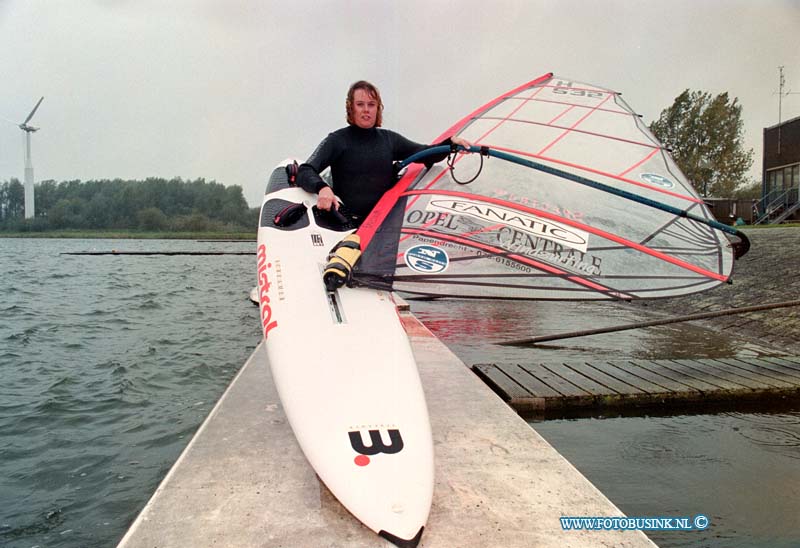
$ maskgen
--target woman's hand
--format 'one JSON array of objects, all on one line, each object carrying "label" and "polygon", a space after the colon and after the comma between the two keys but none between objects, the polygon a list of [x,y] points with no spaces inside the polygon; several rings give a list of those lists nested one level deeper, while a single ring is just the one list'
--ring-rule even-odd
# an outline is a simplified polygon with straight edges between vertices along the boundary
[{"label": "woman's hand", "polygon": [[473,146],[471,142],[467,141],[467,140],[457,136],[452,136],[450,141],[454,144],[462,147],[467,150],[459,151],[461,153],[470,153],[469,149]]},{"label": "woman's hand", "polygon": [[323,210],[328,211],[332,208],[338,211],[339,203],[332,190],[330,187],[326,186],[319,191],[318,195],[317,208]]}]

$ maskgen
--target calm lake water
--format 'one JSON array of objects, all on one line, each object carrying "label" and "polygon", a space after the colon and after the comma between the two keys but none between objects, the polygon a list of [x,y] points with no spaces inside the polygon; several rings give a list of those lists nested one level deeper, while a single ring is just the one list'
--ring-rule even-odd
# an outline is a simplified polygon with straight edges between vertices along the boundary
[{"label": "calm lake water", "polygon": [[[101,250],[197,251],[202,250],[254,251],[254,243],[207,243],[184,241],[44,240],[0,239],[0,379],[0,545],[11,547],[113,547],[144,504],[260,339],[257,310],[246,297],[255,280],[255,256],[59,256],[59,252]],[[530,423],[627,514],[640,516],[708,514],[713,525],[700,535],[651,535],[661,546],[797,546],[800,535],[800,412],[784,410],[774,413],[732,413],[696,416],[563,419]],[[414,302],[411,309],[467,363],[531,361],[589,356],[642,358],[756,355],[767,350],[726,339],[706,330],[669,326],[555,343],[544,349],[496,347],[490,341],[635,321],[640,311],[618,306],[581,303],[455,303]]]}]

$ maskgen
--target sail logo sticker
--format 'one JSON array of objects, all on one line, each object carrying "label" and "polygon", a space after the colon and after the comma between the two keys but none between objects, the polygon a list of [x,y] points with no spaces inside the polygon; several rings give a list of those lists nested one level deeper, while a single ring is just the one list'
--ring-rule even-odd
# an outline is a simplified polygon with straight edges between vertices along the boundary
[{"label": "sail logo sticker", "polygon": [[474,218],[488,223],[505,225],[541,238],[558,243],[585,253],[587,251],[589,234],[586,232],[555,221],[545,219],[526,213],[496,205],[463,199],[444,199],[440,200],[431,200],[426,209],[457,214]]},{"label": "sail logo sticker", "polygon": [[384,443],[380,430],[370,429],[368,432],[370,444],[366,446],[361,431],[352,431],[348,432],[349,439],[352,449],[358,453],[353,462],[358,466],[367,466],[371,461],[370,457],[383,453],[391,455],[396,454],[403,450],[404,444],[402,437],[398,429],[387,429],[390,443],[388,445]]},{"label": "sail logo sticker", "polygon": [[674,184],[671,180],[661,175],[652,173],[644,173],[640,174],[640,178],[646,182],[662,187],[667,188],[673,188]]},{"label": "sail logo sticker", "polygon": [[436,273],[444,271],[449,266],[449,257],[445,251],[436,247],[429,245],[418,245],[408,249],[404,255],[404,259],[407,266],[413,270],[424,273]]}]

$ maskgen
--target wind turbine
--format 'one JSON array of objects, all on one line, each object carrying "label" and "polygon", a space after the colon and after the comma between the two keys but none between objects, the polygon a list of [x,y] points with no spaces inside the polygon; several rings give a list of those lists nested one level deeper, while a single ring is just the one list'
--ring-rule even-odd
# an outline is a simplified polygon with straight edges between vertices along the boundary
[{"label": "wind turbine", "polygon": [[34,174],[31,156],[31,133],[41,129],[27,124],[32,118],[45,97],[42,96],[25,120],[18,127],[25,132],[26,138],[25,169],[25,181],[24,185],[25,197],[25,219],[33,218],[35,214],[34,199]]}]

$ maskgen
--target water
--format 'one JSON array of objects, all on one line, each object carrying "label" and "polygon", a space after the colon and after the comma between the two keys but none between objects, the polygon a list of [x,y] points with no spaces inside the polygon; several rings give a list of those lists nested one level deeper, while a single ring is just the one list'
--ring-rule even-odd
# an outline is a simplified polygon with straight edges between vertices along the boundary
[{"label": "water", "polygon": [[254,243],[207,244],[188,241],[145,241],[0,239],[0,380],[0,545],[11,547],[83,547],[112,545],[120,538],[260,339],[256,309],[246,297],[255,280],[255,256],[61,256],[60,251],[107,250],[254,250]]},{"label": "water", "polygon": [[683,532],[647,532],[660,547],[794,548],[800,545],[800,411],[781,413],[725,413],[713,415],[658,417],[627,417],[546,421],[531,425],[567,458],[628,516],[684,516],[707,515],[711,524],[705,531]]},{"label": "water", "polygon": [[[246,298],[255,278],[255,256],[59,256],[59,251],[110,250],[254,250],[254,243],[202,243],[185,241],[22,240],[0,239],[0,486],[0,545],[13,548],[48,547],[83,548],[115,545],[260,339],[257,309]],[[628,515],[679,515],[705,512],[713,522],[708,531],[695,535],[650,535],[664,546],[797,546],[800,510],[800,412],[787,410],[776,413],[744,413],[667,417],[615,417],[560,420],[530,423]],[[455,302],[412,303],[412,310],[469,364],[484,362],[521,362],[590,356],[594,359],[749,356],[770,351],[697,328],[675,325],[558,342],[541,349],[496,347],[490,341],[634,322],[642,311],[608,304],[562,303]]]},{"label": "water", "polygon": [[[590,418],[529,421],[532,427],[543,436],[628,516],[646,517],[707,515],[712,523],[707,530],[696,532],[651,532],[647,534],[661,547],[784,548],[800,546],[800,407],[785,407],[767,411],[647,417],[598,416]],[[468,365],[487,362],[528,363],[553,360],[654,359],[776,355],[773,350],[687,324],[677,324],[553,342],[539,348],[498,347],[488,342],[632,323],[644,320],[641,309],[607,303],[519,303],[450,301],[446,306],[435,302],[412,302],[412,311]]]},{"label": "water", "polygon": [[453,300],[445,304],[441,302],[412,301],[412,311],[468,365],[485,362],[529,363],[536,360],[555,361],[583,357],[597,361],[628,358],[633,359],[650,359],[744,357],[775,354],[770,349],[712,332],[706,329],[684,323],[555,341],[534,347],[502,347],[492,344],[494,342],[635,323],[654,318],[645,316],[642,309],[622,304],[587,302],[546,302],[462,301]]}]

